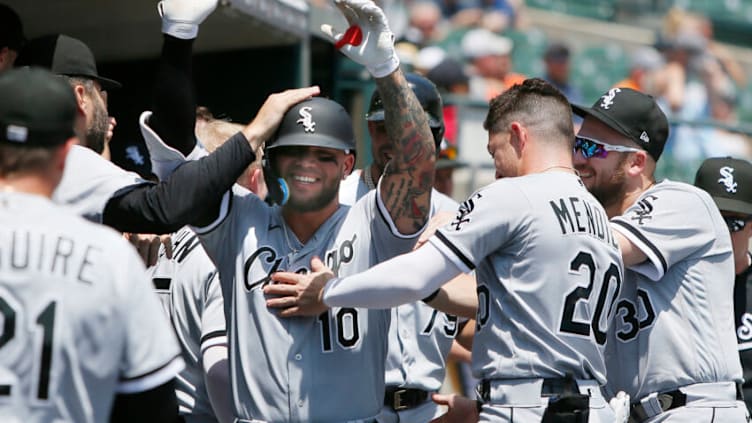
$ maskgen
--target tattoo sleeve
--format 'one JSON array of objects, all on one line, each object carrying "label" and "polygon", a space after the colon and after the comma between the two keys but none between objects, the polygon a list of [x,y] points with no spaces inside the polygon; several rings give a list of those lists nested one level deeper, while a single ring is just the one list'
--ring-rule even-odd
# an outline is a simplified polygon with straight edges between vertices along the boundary
[{"label": "tattoo sleeve", "polygon": [[436,156],[434,140],[424,111],[401,71],[397,70],[388,76],[375,80],[384,105],[386,130],[392,145],[394,155],[386,167],[381,182],[381,195],[393,221],[402,234],[413,234],[424,228],[430,213],[431,190],[433,186]]}]

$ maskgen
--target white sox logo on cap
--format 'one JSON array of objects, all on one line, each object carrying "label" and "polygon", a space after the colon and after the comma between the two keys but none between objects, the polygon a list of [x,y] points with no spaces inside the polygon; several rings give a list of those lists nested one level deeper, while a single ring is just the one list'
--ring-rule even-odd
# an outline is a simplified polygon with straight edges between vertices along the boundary
[{"label": "white sox logo on cap", "polygon": [[305,106],[307,107],[302,107],[299,111],[300,119],[295,122],[303,125],[305,132],[309,132],[311,133],[315,132],[316,121],[315,123],[312,119],[312,116],[310,112],[313,108],[309,106]]},{"label": "white sox logo on cap", "polygon": [[617,88],[614,88],[610,90],[609,89],[608,93],[601,97],[604,100],[600,103],[600,107],[606,110],[608,110],[613,103],[613,101],[617,93],[621,92],[621,89]]},{"label": "white sox logo on cap", "polygon": [[722,177],[718,179],[718,183],[723,184],[725,187],[727,192],[732,193],[737,193],[737,188],[736,190],[738,184],[734,181],[734,175],[733,177],[734,168],[727,166],[725,166],[720,168],[719,172]]}]

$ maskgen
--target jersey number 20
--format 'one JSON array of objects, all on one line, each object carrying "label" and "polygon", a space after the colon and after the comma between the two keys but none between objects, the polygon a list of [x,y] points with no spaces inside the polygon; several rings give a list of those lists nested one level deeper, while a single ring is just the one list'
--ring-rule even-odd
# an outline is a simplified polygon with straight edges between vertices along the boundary
[{"label": "jersey number 20", "polygon": [[615,263],[611,263],[607,270],[602,276],[602,282],[597,297],[593,298],[596,302],[594,311],[590,322],[575,321],[575,313],[578,303],[583,302],[590,304],[591,296],[596,280],[596,266],[591,254],[586,252],[579,252],[570,265],[570,272],[579,273],[584,269],[588,271],[589,282],[587,287],[578,286],[566,296],[560,327],[561,332],[586,336],[590,336],[591,330],[598,345],[606,344],[606,331],[601,329],[601,323],[610,287],[612,281],[616,283],[616,288],[608,305],[606,316],[610,316],[615,301],[620,290],[621,280],[619,268]]},{"label": "jersey number 20", "polygon": [[[36,398],[40,400],[47,400],[49,397],[49,384],[51,368],[55,315],[56,302],[52,301],[46,305],[38,315],[35,321],[36,325],[42,329],[42,337],[41,352],[39,353],[40,361],[38,365],[38,381]],[[0,332],[0,350],[13,340],[16,334],[16,322],[17,318],[22,321],[17,310],[4,297],[0,296],[0,314],[2,318],[3,325]],[[12,385],[0,384],[0,396],[7,396],[12,394]]]}]

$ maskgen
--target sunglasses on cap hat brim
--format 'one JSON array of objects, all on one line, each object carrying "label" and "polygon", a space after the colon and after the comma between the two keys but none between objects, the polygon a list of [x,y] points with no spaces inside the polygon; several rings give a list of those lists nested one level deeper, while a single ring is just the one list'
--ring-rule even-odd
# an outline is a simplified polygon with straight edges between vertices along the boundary
[{"label": "sunglasses on cap hat brim", "polygon": [[612,145],[595,139],[582,136],[575,136],[574,152],[580,151],[583,157],[587,159],[594,158],[606,158],[609,152],[638,152],[643,150],[638,148],[615,145]]}]

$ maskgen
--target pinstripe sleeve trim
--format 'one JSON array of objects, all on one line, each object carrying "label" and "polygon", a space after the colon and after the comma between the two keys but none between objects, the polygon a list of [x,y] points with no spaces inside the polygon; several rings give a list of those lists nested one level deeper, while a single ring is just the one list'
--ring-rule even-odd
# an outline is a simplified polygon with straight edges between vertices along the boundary
[{"label": "pinstripe sleeve trim", "polygon": [[613,220],[610,222],[614,225],[614,229],[618,230],[621,233],[637,246],[648,258],[651,262],[660,267],[658,269],[660,273],[655,280],[659,279],[667,272],[668,268],[667,262],[658,248],[645,236],[631,225],[621,220]]},{"label": "pinstripe sleeve trim", "polygon": [[179,355],[174,357],[164,365],[157,368],[144,374],[132,377],[125,378],[121,378],[116,389],[116,392],[125,394],[143,392],[154,388],[167,382],[176,376],[185,366],[182,358]]},{"label": "pinstripe sleeve trim", "polygon": [[451,251],[451,255],[447,256],[451,258],[452,256],[459,259],[460,263],[457,263],[463,272],[467,273],[475,269],[475,264],[467,257],[454,245],[451,242],[446,236],[439,231],[436,231],[435,236],[441,243],[434,242],[434,245],[446,254]]}]

